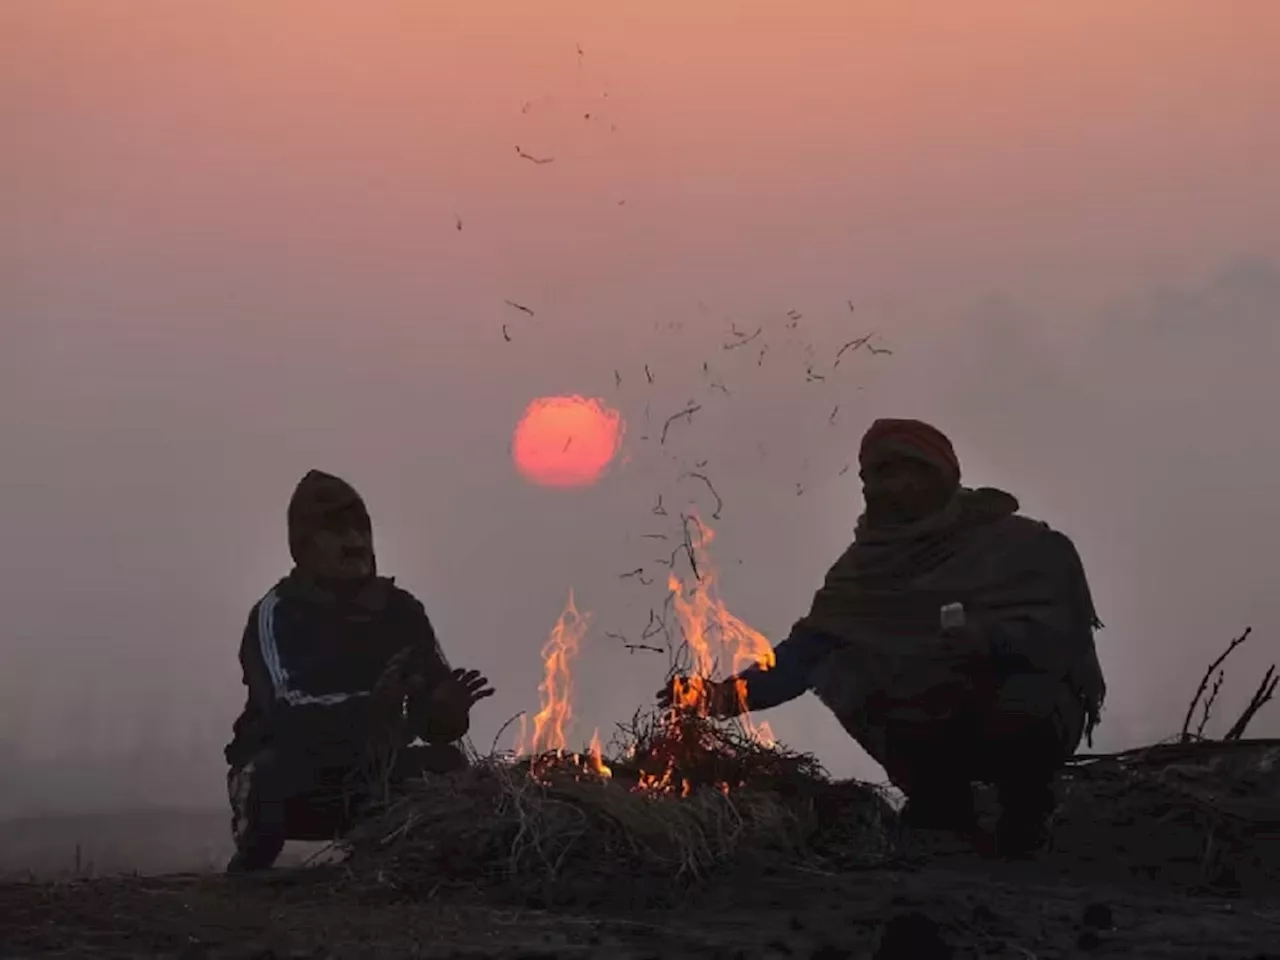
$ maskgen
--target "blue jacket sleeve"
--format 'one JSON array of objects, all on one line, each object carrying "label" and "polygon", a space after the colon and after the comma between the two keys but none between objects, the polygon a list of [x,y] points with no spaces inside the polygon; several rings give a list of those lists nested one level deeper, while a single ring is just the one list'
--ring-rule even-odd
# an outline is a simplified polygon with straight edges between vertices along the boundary
[{"label": "blue jacket sleeve", "polygon": [[801,696],[810,689],[812,670],[826,656],[833,643],[832,638],[820,634],[794,633],[774,648],[775,662],[769,669],[754,665],[727,681],[743,680],[746,685],[747,709],[752,712],[773,708]]}]

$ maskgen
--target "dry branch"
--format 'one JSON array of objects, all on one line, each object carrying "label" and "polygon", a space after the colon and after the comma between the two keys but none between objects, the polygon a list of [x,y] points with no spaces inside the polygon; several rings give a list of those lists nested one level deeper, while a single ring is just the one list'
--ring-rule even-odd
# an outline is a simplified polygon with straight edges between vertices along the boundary
[{"label": "dry branch", "polygon": [[1241,716],[1225,735],[1224,740],[1236,741],[1241,739],[1246,728],[1261,707],[1272,698],[1280,681],[1280,676],[1276,675],[1276,665],[1273,664],[1264,675],[1260,684]]},{"label": "dry branch", "polygon": [[1192,717],[1197,704],[1204,694],[1210,678],[1232,652],[1248,638],[1251,633],[1252,627],[1247,627],[1243,633],[1231,641],[1225,651],[1211,663],[1205,673],[1189,706],[1181,729],[1180,738],[1182,742],[1189,742],[1192,738],[1189,729]]}]

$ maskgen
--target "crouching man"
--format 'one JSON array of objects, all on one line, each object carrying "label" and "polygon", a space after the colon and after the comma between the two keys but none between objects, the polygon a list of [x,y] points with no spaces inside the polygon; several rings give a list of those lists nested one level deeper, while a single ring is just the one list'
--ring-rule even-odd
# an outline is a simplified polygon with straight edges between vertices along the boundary
[{"label": "crouching man", "polygon": [[358,493],[341,479],[313,470],[301,480],[288,507],[288,535],[295,568],[252,608],[239,651],[248,698],[226,751],[235,853],[227,869],[231,873],[270,868],[287,840],[329,840],[346,832],[361,809],[383,790],[421,774],[449,772],[467,766],[466,756],[456,744],[469,730],[471,706],[494,691],[477,671],[453,670],[447,665],[422,604],[388,578],[377,576],[370,517]]},{"label": "crouching man", "polygon": [[909,799],[902,818],[911,826],[971,833],[976,827],[972,781],[994,784],[1002,810],[995,838],[997,852],[1015,856],[1032,852],[1046,842],[1055,773],[1097,723],[1106,690],[1092,637],[1098,623],[1083,568],[1071,540],[1043,523],[1020,515],[1017,499],[1000,490],[963,488],[953,444],[939,431],[917,420],[877,420],[859,449],[865,506],[850,547],[831,568],[808,613],[775,649],[771,667],[755,667],[712,687],[710,710],[721,717],[770,708],[813,690]]}]

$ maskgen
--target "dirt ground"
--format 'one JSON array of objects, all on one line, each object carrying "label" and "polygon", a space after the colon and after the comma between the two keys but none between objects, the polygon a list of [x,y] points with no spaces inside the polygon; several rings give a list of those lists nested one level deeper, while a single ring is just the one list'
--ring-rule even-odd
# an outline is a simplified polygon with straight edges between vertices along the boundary
[{"label": "dirt ground", "polygon": [[1280,957],[1280,900],[1197,896],[1143,879],[1102,878],[1103,867],[1055,862],[1050,855],[1026,863],[988,861],[959,846],[932,843],[891,868],[840,873],[800,865],[752,875],[738,869],[683,891],[611,890],[605,905],[560,904],[552,909],[534,900],[443,886],[426,900],[398,903],[375,891],[355,892],[336,868],[282,869],[248,879],[209,875],[108,879],[59,884],[8,884],[0,887],[0,956],[7,958],[304,958],[494,957],[521,958],[778,958],[916,960],[949,957],[1015,958],[1128,957],[1262,960]]},{"label": "dirt ground", "polygon": [[925,832],[897,835],[877,867],[866,867],[865,845],[849,846],[838,829],[806,856],[724,865],[702,881],[685,885],[629,873],[621,863],[580,863],[550,902],[527,886],[474,885],[422,876],[412,900],[397,892],[377,860],[354,873],[342,864],[278,868],[263,875],[231,878],[212,873],[0,885],[0,958],[258,958],[634,958],[805,958],[809,960],[987,958],[1022,960],[1091,957],[1280,960],[1280,740],[1152,748],[1080,765],[1063,775],[1053,842],[1044,853],[1020,863],[990,859],[962,840]]}]

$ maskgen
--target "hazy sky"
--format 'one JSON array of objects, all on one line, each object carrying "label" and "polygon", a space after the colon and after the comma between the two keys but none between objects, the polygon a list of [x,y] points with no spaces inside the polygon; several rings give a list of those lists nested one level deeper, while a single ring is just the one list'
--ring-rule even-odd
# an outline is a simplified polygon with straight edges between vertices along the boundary
[{"label": "hazy sky", "polygon": [[[1280,601],[1274,591],[1280,457],[1272,411],[1280,407],[1280,8],[1270,0],[1081,2],[703,2],[230,2],[203,4],[12,0],[0,6],[0,438],[2,442],[0,739],[70,770],[139,744],[185,756],[183,801],[223,802],[221,746],[244,699],[235,655],[248,609],[288,567],[283,511],[295,481],[312,466],[346,476],[370,501],[382,567],[424,600],[452,660],[487,671],[500,691],[474,717],[482,748],[512,713],[538,705],[539,649],[571,590],[595,619],[577,671],[581,740],[649,701],[665,662],[623,652],[605,631],[637,635],[662,593],[617,576],[655,559],[653,501],[706,497],[680,470],[702,459],[725,503],[713,552],[731,610],[780,640],[849,539],[860,501],[849,459],[873,417],[924,416],[952,434],[970,482],[1005,486],[1079,545],[1107,628],[1097,639],[1112,694],[1096,746],[1118,748],[1173,734],[1205,663],[1247,624],[1256,634],[1232,659],[1220,709],[1234,719],[1265,665],[1280,659]],[[563,392],[602,397],[626,416],[628,464],[588,490],[530,488],[510,465],[510,430],[531,398]],[[769,717],[782,740],[817,751],[836,774],[880,775],[812,696]],[[76,805],[172,795],[164,765],[145,776],[87,777]],[[704,408],[660,449],[642,435],[692,399]],[[870,331],[893,355],[859,355],[829,369],[839,344]],[[731,325],[760,335],[769,352],[722,349]],[[1252,732],[1280,735],[1280,706],[1269,705]],[[59,788],[30,782],[23,802],[52,803]]]}]

